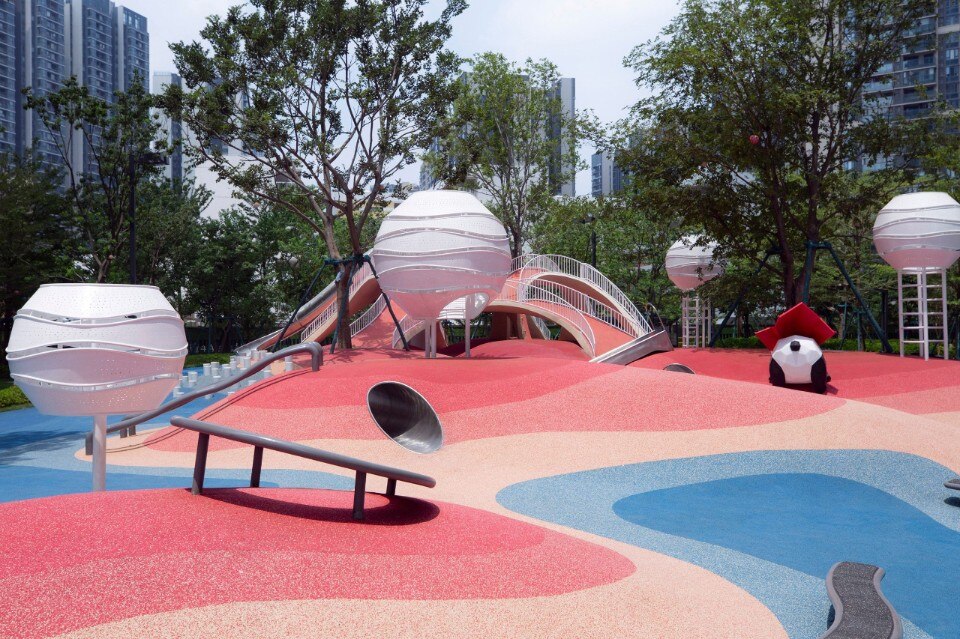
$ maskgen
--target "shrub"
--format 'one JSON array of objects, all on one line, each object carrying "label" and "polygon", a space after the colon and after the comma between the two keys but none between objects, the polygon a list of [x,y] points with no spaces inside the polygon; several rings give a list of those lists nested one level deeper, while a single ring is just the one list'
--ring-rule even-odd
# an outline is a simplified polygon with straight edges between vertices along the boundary
[{"label": "shrub", "polygon": [[216,362],[222,364],[228,364],[232,353],[207,353],[205,354],[195,354],[187,356],[184,365],[185,368],[199,367],[206,363]]},{"label": "shrub", "polygon": [[29,401],[22,391],[17,387],[13,385],[0,388],[0,409],[19,407],[25,407],[30,405]]}]

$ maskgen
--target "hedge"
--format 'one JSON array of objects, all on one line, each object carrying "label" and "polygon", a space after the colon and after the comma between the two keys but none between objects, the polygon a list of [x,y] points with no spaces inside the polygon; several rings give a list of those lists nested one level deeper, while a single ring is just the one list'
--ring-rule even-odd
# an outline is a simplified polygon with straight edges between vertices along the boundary
[{"label": "hedge", "polygon": [[11,384],[11,385],[0,388],[0,409],[30,406],[30,402],[19,388]]}]

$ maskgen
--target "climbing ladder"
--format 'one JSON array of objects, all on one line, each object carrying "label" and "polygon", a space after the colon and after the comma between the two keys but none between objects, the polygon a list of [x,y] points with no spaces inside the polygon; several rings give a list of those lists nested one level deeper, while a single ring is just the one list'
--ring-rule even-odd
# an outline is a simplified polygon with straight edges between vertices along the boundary
[{"label": "climbing ladder", "polygon": [[899,335],[901,357],[905,354],[906,344],[918,344],[919,354],[926,360],[930,358],[931,345],[942,344],[944,359],[948,358],[947,303],[947,274],[945,269],[924,269],[912,271],[898,271]]},{"label": "climbing ladder", "polygon": [[701,299],[698,294],[685,293],[681,300],[681,345],[685,348],[707,347],[710,341],[711,317],[711,311],[709,300]]}]

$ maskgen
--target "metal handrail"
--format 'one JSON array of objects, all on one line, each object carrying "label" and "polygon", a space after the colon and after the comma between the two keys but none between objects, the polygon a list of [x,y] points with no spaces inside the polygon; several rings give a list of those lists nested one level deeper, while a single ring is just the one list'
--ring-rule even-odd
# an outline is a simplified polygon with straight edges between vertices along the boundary
[{"label": "metal handrail", "polygon": [[[311,356],[311,366],[313,371],[317,371],[322,364],[322,348],[319,344],[311,342],[291,346],[277,352],[269,354],[238,375],[227,378],[220,382],[205,386],[198,390],[173,399],[152,410],[129,417],[107,428],[106,435],[129,429],[169,411],[180,407],[201,397],[213,394],[236,384],[258,373],[272,363],[297,353],[309,352]],[[87,455],[93,455],[93,433],[88,433],[85,439],[85,451]]]},{"label": "metal handrail", "polygon": [[514,259],[514,271],[520,271],[520,279],[525,281],[535,279],[535,275],[528,275],[525,270],[555,272],[571,276],[588,282],[607,294],[630,322],[634,324],[640,335],[648,333],[653,330],[636,306],[614,283],[601,272],[592,266],[566,256],[554,255],[529,254]]},{"label": "metal handrail", "polygon": [[210,435],[254,446],[254,457],[250,483],[251,487],[259,487],[264,448],[275,451],[351,470],[356,473],[354,491],[353,518],[359,520],[363,519],[366,478],[367,473],[388,479],[386,494],[390,496],[395,495],[397,480],[430,488],[435,487],[436,480],[428,476],[350,457],[289,441],[224,426],[182,417],[173,417],[170,425],[199,433],[192,487],[191,492],[196,495],[202,494]]},{"label": "metal handrail", "polygon": [[[405,316],[399,323],[400,325],[400,330],[403,330],[405,338],[409,339],[409,334],[415,332],[414,329],[417,329],[420,325],[425,323],[425,320],[414,319],[409,316]],[[394,328],[391,345],[394,349],[401,342],[399,330]]]},{"label": "metal handrail", "polygon": [[351,336],[355,336],[368,327],[375,321],[386,308],[386,298],[381,294],[373,305],[368,308],[364,313],[350,324],[350,328]]},{"label": "metal handrail", "polygon": [[546,280],[534,280],[526,283],[527,288],[523,289],[529,294],[538,289],[547,290],[555,296],[561,298],[585,315],[593,319],[606,324],[634,338],[647,334],[650,331],[642,331],[620,311],[611,307],[583,292],[558,283]]},{"label": "metal handrail", "polygon": [[547,325],[546,321],[537,316],[531,315],[527,317],[532,323],[536,325],[541,332],[545,337],[546,340],[554,339],[548,325]]},{"label": "metal handrail", "polygon": [[[334,297],[333,301],[313,320],[301,331],[301,343],[313,341],[313,337],[319,330],[323,326],[332,319],[337,316],[337,310],[339,306],[338,298]],[[348,297],[352,297],[360,288],[370,280],[374,278],[373,272],[370,265],[365,263],[353,276],[349,290]]]},{"label": "metal handrail", "polygon": [[550,282],[539,282],[535,285],[526,282],[508,279],[497,299],[509,302],[514,302],[542,308],[570,321],[578,328],[588,342],[590,356],[594,355],[596,344],[594,332],[583,312],[567,301],[563,295],[548,289],[558,287],[576,293],[573,289]]}]

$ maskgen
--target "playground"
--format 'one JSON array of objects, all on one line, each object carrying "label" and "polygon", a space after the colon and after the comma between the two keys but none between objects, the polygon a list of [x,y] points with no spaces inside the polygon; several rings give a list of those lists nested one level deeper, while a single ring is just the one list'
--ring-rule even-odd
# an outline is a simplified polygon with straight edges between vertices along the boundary
[{"label": "playground", "polygon": [[[500,234],[471,231],[473,270],[453,251],[396,261],[388,240],[411,232],[386,223],[370,259],[357,259],[348,295],[354,349],[322,349],[317,343],[334,334],[339,314],[332,284],[304,302],[285,326],[240,350],[230,364],[183,372],[182,326],[149,287],[42,289],[17,318],[22,328],[7,351],[12,373],[37,407],[0,413],[0,635],[7,637],[253,636],[260,637],[747,637],[817,639],[848,623],[871,623],[877,633],[845,636],[949,639],[960,635],[951,593],[960,555],[960,500],[949,484],[960,469],[960,361],[818,349],[833,331],[783,319],[808,310],[800,305],[782,314],[770,350],[725,350],[706,347],[711,327],[694,292],[713,262],[705,250],[672,265],[687,296],[682,341],[675,349],[663,330],[597,269],[563,256],[526,255],[511,262]],[[447,344],[441,321],[453,318],[469,323],[481,311],[493,314],[489,336],[475,343]],[[827,365],[825,392],[816,392],[815,367],[776,357],[778,348],[800,352],[800,339]],[[44,305],[53,297],[96,309],[79,322],[58,319]],[[879,567],[866,591],[848,575],[861,566]],[[95,355],[113,363],[93,370],[69,363]],[[432,260],[429,278],[410,267]],[[781,365],[786,384],[770,383]],[[278,348],[292,334],[299,344]]]}]

